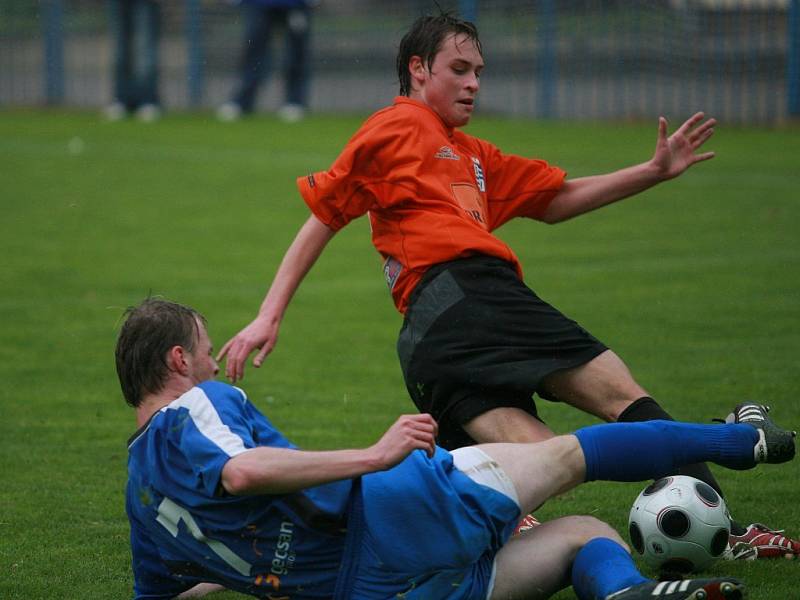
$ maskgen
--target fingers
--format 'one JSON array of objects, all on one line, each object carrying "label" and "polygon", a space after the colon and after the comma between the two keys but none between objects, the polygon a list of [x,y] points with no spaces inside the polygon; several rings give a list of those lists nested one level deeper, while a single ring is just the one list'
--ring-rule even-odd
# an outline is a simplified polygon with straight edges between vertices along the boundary
[{"label": "fingers", "polygon": [[715,154],[714,152],[708,152],[696,155],[695,156],[695,162],[699,162],[707,160],[714,158]]},{"label": "fingers", "polygon": [[703,112],[697,112],[683,123],[675,132],[676,135],[686,135],[686,133],[694,128],[698,123],[704,119],[705,115]]},{"label": "fingers", "polygon": [[228,352],[234,340],[232,339],[226,342],[220,350],[217,355],[215,360],[218,362],[221,362]]},{"label": "fingers", "polygon": [[404,432],[408,437],[414,449],[423,449],[429,457],[433,457],[436,448],[435,439],[438,432],[438,425],[431,415],[427,414],[420,414],[416,415],[405,415],[399,418],[398,422],[404,430]]},{"label": "fingers", "polygon": [[668,134],[668,123],[665,117],[661,116],[660,118],[659,116],[658,136],[660,140],[666,141]]},{"label": "fingers", "polygon": [[[224,349],[227,354],[226,369],[225,368],[226,377],[233,382],[243,379],[244,373],[245,362],[247,358],[252,350],[248,345],[248,343],[243,341],[237,336],[226,344]],[[255,366],[260,366],[260,362],[259,364]]]},{"label": "fingers", "polygon": [[241,365],[241,361],[238,357],[239,352],[238,348],[234,348],[229,351],[226,363],[226,375],[228,379],[235,383],[237,381],[242,378],[243,374]]},{"label": "fingers", "polygon": [[696,149],[704,144],[713,134],[714,128],[717,123],[716,119],[712,118],[703,121],[705,114],[699,111],[680,126],[675,132],[672,137],[684,137],[689,143],[693,149]]},{"label": "fingers", "polygon": [[270,351],[272,347],[265,343],[261,348],[257,355],[254,357],[253,364],[256,368],[260,367],[262,365],[265,358]]},{"label": "fingers", "polygon": [[717,122],[713,119],[710,119],[705,122],[692,131],[687,137],[693,149],[696,149],[703,145],[714,133],[714,126]]}]

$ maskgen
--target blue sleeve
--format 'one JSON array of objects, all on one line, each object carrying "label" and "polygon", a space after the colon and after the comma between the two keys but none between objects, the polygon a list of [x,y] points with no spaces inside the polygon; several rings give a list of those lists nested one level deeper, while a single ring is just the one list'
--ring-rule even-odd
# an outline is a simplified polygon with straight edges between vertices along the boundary
[{"label": "blue sleeve", "polygon": [[249,449],[262,446],[292,447],[289,443],[249,401],[242,390],[220,382],[209,381],[199,385],[173,404],[182,415],[174,416],[180,421],[172,429],[183,456],[191,467],[195,480],[192,487],[201,490],[208,496],[215,496],[218,492],[223,467],[229,459]]}]

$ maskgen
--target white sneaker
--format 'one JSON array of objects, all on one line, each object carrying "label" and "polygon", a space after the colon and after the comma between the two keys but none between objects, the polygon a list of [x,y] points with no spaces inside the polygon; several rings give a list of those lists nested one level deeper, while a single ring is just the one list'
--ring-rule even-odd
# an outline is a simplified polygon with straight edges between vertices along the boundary
[{"label": "white sneaker", "polygon": [[127,110],[124,104],[119,102],[115,102],[103,108],[103,114],[106,120],[113,121],[119,121],[127,116]]},{"label": "white sneaker", "polygon": [[240,106],[233,102],[228,102],[218,107],[216,113],[217,119],[223,122],[230,122],[239,120],[242,115],[242,110]]},{"label": "white sneaker", "polygon": [[303,119],[305,115],[305,109],[302,105],[296,104],[286,104],[277,110],[277,114],[278,118],[283,121],[289,123],[294,123]]},{"label": "white sneaker", "polygon": [[159,119],[161,115],[161,110],[156,104],[144,104],[137,109],[136,115],[139,120],[143,122],[153,122]]}]

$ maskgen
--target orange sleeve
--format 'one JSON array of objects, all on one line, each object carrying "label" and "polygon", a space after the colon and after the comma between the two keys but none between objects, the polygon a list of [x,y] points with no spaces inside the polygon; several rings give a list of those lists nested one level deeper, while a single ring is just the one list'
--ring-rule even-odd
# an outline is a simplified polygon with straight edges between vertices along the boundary
[{"label": "orange sleeve", "polygon": [[408,132],[391,117],[391,107],[373,115],[350,140],[328,171],[314,173],[297,179],[298,188],[304,200],[316,217],[337,232],[348,223],[372,210],[386,208],[400,199],[386,180],[387,173],[394,173],[393,179],[402,179],[403,168],[401,151],[408,139]]},{"label": "orange sleeve", "polygon": [[512,218],[519,216],[539,219],[560,189],[566,176],[562,169],[550,165],[544,160],[532,159],[510,154],[505,154],[488,142],[481,141],[482,151],[487,171],[487,200],[489,215],[489,229],[494,230]]}]

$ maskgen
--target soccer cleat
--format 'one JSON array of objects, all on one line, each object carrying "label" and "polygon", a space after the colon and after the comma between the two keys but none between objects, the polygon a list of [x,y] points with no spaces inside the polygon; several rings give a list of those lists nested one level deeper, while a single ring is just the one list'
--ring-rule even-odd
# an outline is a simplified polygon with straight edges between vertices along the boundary
[{"label": "soccer cleat", "polygon": [[541,523],[536,517],[530,514],[527,514],[521,519],[512,534],[512,536],[516,536],[521,534],[540,525]]},{"label": "soccer cleat", "polygon": [[745,587],[743,583],[733,578],[718,578],[714,579],[690,579],[674,581],[650,581],[624,589],[607,596],[604,600],[739,600],[745,597]]},{"label": "soccer cleat", "polygon": [[746,528],[746,532],[741,535],[730,534],[728,548],[722,556],[727,560],[754,560],[764,558],[778,558],[782,557],[793,558],[800,556],[800,542],[784,535],[782,530],[773,530],[759,523],[753,523]]},{"label": "soccer cleat", "polygon": [[746,402],[736,406],[731,414],[724,420],[728,423],[741,423],[750,425],[758,431],[759,439],[754,448],[755,463],[782,463],[791,460],[795,454],[795,442],[796,432],[783,429],[779,427],[768,417],[769,407],[750,402]]}]

